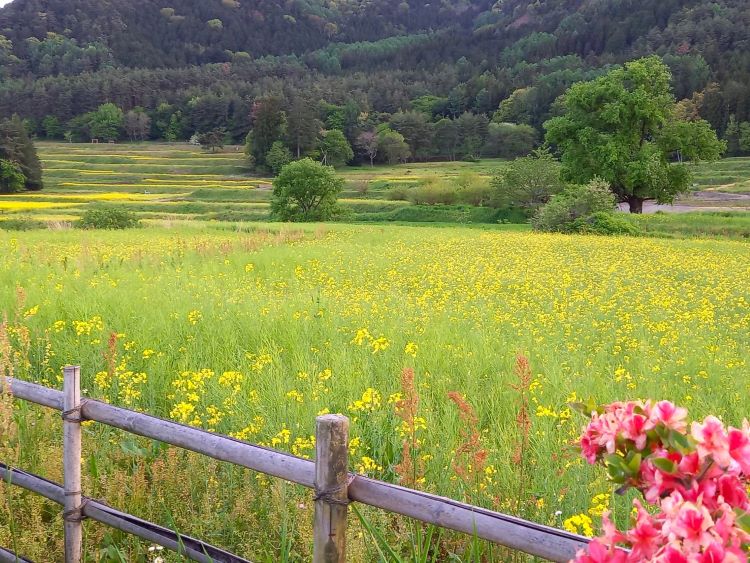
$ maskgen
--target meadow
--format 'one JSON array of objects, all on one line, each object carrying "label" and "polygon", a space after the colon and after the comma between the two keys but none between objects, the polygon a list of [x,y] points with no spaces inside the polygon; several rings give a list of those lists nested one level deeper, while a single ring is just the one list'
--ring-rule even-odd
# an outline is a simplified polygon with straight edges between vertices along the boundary
[{"label": "meadow", "polygon": [[[44,169],[45,188],[42,192],[0,196],[0,227],[17,228],[19,220],[61,228],[75,222],[89,206],[104,204],[125,207],[148,223],[196,221],[257,223],[270,220],[271,179],[252,175],[248,169],[241,147],[228,147],[218,153],[207,153],[189,144],[142,143],[124,144],[79,144],[39,142],[37,146]],[[501,160],[486,159],[478,162],[443,162],[351,167],[338,169],[347,182],[339,200],[346,222],[374,223],[493,224],[524,221],[523,216],[486,207],[463,204],[416,205],[404,199],[410,188],[436,182],[451,185],[468,180],[474,183],[485,183],[507,163]],[[673,236],[749,238],[750,232],[744,215],[750,194],[750,158],[733,158],[695,166],[695,188],[700,197],[686,197],[679,202],[681,212],[694,208],[701,216],[691,213],[681,218],[657,219],[629,218],[652,236]]]},{"label": "meadow", "polygon": [[[621,522],[629,514],[629,499],[612,496],[603,472],[585,465],[571,446],[583,422],[567,403],[591,397],[599,402],[633,398],[670,399],[689,408],[695,418],[713,412],[736,426],[746,414],[748,351],[750,347],[750,257],[746,242],[540,235],[503,225],[487,229],[363,225],[293,226],[196,223],[123,232],[39,231],[0,234],[0,308],[8,318],[0,331],[0,366],[17,376],[59,388],[63,364],[81,364],[86,395],[308,457],[314,453],[314,419],[319,413],[340,412],[351,417],[351,470],[588,534],[597,528],[602,511],[610,507]],[[85,425],[84,491],[114,506],[261,561],[306,561],[311,557],[311,492],[95,424]],[[506,561],[512,555],[466,536],[431,530],[395,516],[360,508],[348,532],[353,561]],[[0,403],[0,416],[16,421],[2,443],[2,459],[55,480],[61,480],[60,421],[52,412],[5,400]],[[62,523],[59,510],[39,497],[1,487],[0,543],[36,560],[61,551]],[[85,550],[94,561],[178,560],[92,522],[85,522]],[[414,417],[403,416],[405,403],[417,410]]]}]

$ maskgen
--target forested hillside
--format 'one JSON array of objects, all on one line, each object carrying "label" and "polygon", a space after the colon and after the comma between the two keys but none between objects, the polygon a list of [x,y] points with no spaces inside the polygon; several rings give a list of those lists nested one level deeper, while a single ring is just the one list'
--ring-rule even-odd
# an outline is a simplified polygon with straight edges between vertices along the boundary
[{"label": "forested hillside", "polygon": [[[687,114],[704,116],[729,141],[730,153],[750,153],[750,4],[743,0],[643,2],[639,0],[464,1],[328,0],[183,0],[16,0],[0,11],[0,116],[20,115],[36,135],[84,140],[91,135],[91,112],[109,102],[123,112],[120,137],[184,139],[213,128],[225,130],[230,141],[241,142],[253,126],[253,107],[266,98],[278,99],[278,111],[286,117],[305,108],[325,129],[340,129],[353,147],[362,133],[385,126],[403,135],[412,159],[471,157],[481,153],[499,157],[497,147],[486,149],[494,125],[496,144],[508,138],[507,123],[528,127],[520,130],[525,143],[531,127],[539,132],[542,123],[556,113],[555,101],[572,83],[599,75],[615,64],[656,52],[671,67],[675,94]],[[140,127],[124,127],[128,112],[140,114],[130,119]],[[426,134],[429,146],[417,146]]]}]

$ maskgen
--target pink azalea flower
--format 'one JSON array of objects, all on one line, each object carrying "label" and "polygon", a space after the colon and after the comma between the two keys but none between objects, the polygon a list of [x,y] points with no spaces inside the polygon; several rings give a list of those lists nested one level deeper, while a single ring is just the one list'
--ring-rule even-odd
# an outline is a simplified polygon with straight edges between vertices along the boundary
[{"label": "pink azalea flower", "polygon": [[696,442],[697,451],[701,458],[704,459],[710,456],[718,464],[722,467],[730,466],[732,459],[729,454],[729,450],[728,437],[723,424],[719,419],[713,416],[707,416],[703,423],[693,422],[691,428],[691,433]]},{"label": "pink azalea flower", "polygon": [[729,427],[728,438],[728,442],[729,454],[734,461],[738,464],[741,471],[747,475],[750,475],[750,428],[748,428],[748,420],[743,421],[743,430]]},{"label": "pink azalea flower", "polygon": [[684,432],[687,425],[685,420],[687,416],[687,409],[681,407],[677,407],[669,401],[659,401],[654,407],[651,412],[651,420],[655,423],[662,423],[667,427],[679,432]]},{"label": "pink azalea flower", "polygon": [[634,503],[637,509],[637,516],[635,525],[631,530],[626,533],[626,538],[631,546],[632,550],[631,557],[637,561],[642,561],[650,559],[656,552],[660,546],[661,531],[660,527],[655,526],[655,522],[652,517],[643,507],[640,502],[636,499]]}]

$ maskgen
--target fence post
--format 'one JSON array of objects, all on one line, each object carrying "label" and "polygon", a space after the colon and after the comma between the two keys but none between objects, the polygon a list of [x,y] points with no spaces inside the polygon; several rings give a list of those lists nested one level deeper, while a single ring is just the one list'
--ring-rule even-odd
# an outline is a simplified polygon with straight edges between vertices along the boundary
[{"label": "fence post", "polygon": [[313,563],[344,563],[346,559],[346,522],[348,506],[348,439],[349,419],[342,415],[324,415],[316,418],[315,502],[314,519],[314,544]]},{"label": "fence post", "polygon": [[63,393],[63,453],[64,461],[64,527],[65,563],[80,563],[82,555],[81,475],[81,425],[80,366],[66,366],[64,370]]}]

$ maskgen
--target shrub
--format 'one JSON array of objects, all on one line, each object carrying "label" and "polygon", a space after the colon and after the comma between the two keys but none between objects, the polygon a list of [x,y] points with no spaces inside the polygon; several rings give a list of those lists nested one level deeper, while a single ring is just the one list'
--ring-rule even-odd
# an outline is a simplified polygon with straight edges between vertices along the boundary
[{"label": "shrub", "polygon": [[112,206],[96,206],[88,208],[76,225],[83,229],[101,229],[116,230],[136,227],[139,226],[139,221],[136,215],[130,211]]},{"label": "shrub", "polygon": [[402,185],[398,185],[388,190],[386,194],[387,199],[394,201],[408,201],[411,189],[406,186]]},{"label": "shrub", "polygon": [[598,212],[613,212],[616,203],[615,196],[611,193],[608,183],[600,179],[595,179],[585,185],[568,187],[561,193],[553,196],[548,203],[539,209],[532,219],[532,224],[535,230],[551,232],[573,232],[573,225],[577,220],[594,214]]},{"label": "shrub", "polygon": [[515,159],[504,168],[496,172],[491,182],[493,190],[493,205],[499,208],[524,208],[529,216],[548,202],[553,195],[560,193],[564,190],[565,184],[560,179],[560,165],[548,151],[538,150],[528,156]]},{"label": "shrub", "polygon": [[572,225],[572,231],[580,233],[607,235],[636,235],[640,234],[640,230],[633,224],[623,217],[610,212],[606,212],[600,211],[585,217],[577,219]]},{"label": "shrub", "polygon": [[432,205],[442,204],[446,205],[450,205],[456,202],[458,198],[458,193],[456,189],[447,182],[430,182],[412,189],[409,193],[409,198],[411,202],[415,204]]},{"label": "shrub", "polygon": [[280,172],[283,167],[293,160],[293,156],[290,150],[280,141],[275,141],[266,156],[266,163],[271,172],[276,175]]},{"label": "shrub", "polygon": [[26,231],[40,229],[46,229],[47,227],[45,222],[27,219],[8,219],[0,221],[0,229],[8,231]]},{"label": "shrub", "polygon": [[460,202],[475,206],[484,206],[488,204],[492,198],[493,192],[492,188],[486,183],[485,184],[475,183],[459,190],[458,195]]}]

